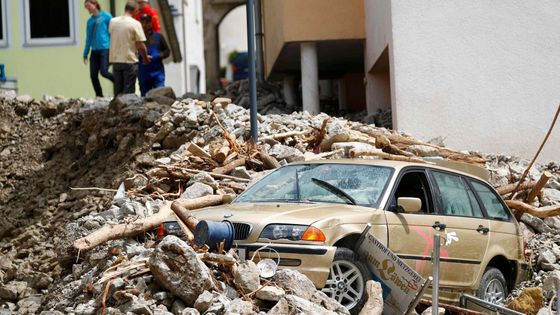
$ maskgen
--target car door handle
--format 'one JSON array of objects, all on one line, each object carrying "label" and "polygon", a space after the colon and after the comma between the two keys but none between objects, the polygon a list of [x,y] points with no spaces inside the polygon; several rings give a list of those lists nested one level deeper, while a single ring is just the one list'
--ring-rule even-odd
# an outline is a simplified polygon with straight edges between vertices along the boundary
[{"label": "car door handle", "polygon": [[446,224],[442,223],[436,221],[432,226],[432,228],[436,229],[437,230],[442,230],[446,228]]},{"label": "car door handle", "polygon": [[479,225],[478,229],[477,227],[477,232],[482,233],[480,234],[485,234],[489,232],[489,228],[487,227],[485,227],[481,225]]}]

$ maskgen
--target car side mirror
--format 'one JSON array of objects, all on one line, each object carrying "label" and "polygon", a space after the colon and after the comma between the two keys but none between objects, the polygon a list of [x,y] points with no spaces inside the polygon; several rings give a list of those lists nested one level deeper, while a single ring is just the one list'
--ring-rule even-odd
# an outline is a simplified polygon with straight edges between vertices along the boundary
[{"label": "car side mirror", "polygon": [[417,212],[421,210],[422,206],[422,202],[420,198],[408,197],[399,197],[397,200],[397,207],[402,209],[407,213]]}]

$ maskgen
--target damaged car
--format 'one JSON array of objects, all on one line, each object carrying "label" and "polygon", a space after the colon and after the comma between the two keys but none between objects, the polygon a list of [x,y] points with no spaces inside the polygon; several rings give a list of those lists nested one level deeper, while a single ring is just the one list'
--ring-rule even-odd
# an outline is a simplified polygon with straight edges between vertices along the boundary
[{"label": "damaged car", "polygon": [[491,303],[501,303],[515,284],[520,282],[527,269],[524,252],[524,244],[519,227],[514,217],[499,195],[479,174],[430,164],[375,160],[350,159],[346,160],[327,160],[289,164],[273,171],[253,184],[228,205],[217,206],[193,211],[192,215],[201,220],[230,221],[234,228],[234,247],[243,258],[251,258],[262,247],[273,249],[259,252],[258,259],[270,258],[279,260],[279,268],[293,268],[307,275],[317,287],[352,311],[359,311],[365,299],[365,282],[372,278],[366,265],[355,252],[355,245],[368,222],[372,225],[371,233],[421,275],[427,278],[432,272],[431,257],[435,230],[456,232],[458,240],[442,250],[440,269],[440,298],[443,302],[457,303],[462,293],[473,294]]}]

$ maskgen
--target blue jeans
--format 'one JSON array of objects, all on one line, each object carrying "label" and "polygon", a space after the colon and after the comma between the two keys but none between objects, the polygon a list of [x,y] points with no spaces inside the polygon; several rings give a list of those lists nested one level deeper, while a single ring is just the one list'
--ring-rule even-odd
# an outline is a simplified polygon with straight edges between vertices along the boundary
[{"label": "blue jeans", "polygon": [[103,94],[98,75],[100,71],[101,75],[112,82],[114,82],[114,78],[112,73],[108,71],[109,63],[108,61],[109,57],[109,50],[92,50],[90,57],[90,76],[94,90],[97,96],[102,97]]}]

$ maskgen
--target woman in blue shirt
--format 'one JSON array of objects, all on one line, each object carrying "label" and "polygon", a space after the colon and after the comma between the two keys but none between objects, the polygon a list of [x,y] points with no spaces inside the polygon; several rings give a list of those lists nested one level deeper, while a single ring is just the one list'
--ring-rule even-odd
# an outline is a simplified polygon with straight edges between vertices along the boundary
[{"label": "woman in blue shirt", "polygon": [[113,74],[108,71],[109,63],[109,52],[110,36],[108,30],[108,26],[112,16],[107,11],[102,11],[97,0],[87,0],[83,3],[85,7],[91,15],[87,22],[86,41],[83,56],[84,64],[87,64],[88,55],[91,49],[90,64],[90,76],[97,97],[102,97],[103,95],[102,89],[98,77],[99,71],[103,77],[113,82]]}]

